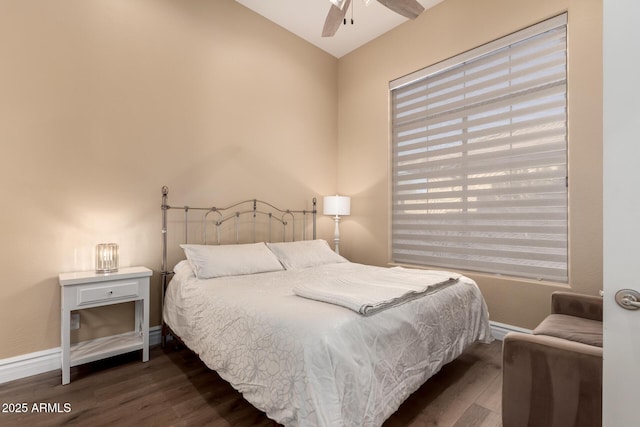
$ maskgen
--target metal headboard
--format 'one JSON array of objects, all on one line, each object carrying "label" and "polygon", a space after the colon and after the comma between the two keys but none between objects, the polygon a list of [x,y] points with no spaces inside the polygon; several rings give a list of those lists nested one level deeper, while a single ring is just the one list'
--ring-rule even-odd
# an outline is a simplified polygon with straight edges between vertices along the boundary
[{"label": "metal headboard", "polygon": [[[162,262],[161,266],[162,296],[162,308],[164,304],[164,296],[169,278],[174,272],[167,268],[168,258],[167,226],[169,210],[183,210],[184,217],[182,221],[184,228],[184,234],[183,243],[190,243],[189,227],[190,223],[190,213],[196,211],[201,213],[201,218],[197,223],[202,229],[200,240],[192,243],[218,245],[223,243],[222,229],[225,224],[233,223],[233,233],[234,237],[230,243],[241,243],[241,227],[248,224],[241,221],[249,217],[250,231],[250,241],[256,242],[258,217],[266,221],[267,233],[266,241],[271,242],[275,237],[279,241],[294,241],[299,238],[306,241],[309,227],[308,221],[311,221],[312,239],[316,239],[316,229],[317,201],[315,196],[312,200],[312,210],[302,210],[280,209],[269,203],[256,199],[249,199],[224,207],[207,207],[169,206],[168,201],[168,187],[162,186]],[[273,227],[274,222],[282,230],[282,234],[276,237],[274,236]],[[207,229],[215,226],[215,240],[211,241],[212,237],[207,234]],[[302,223],[302,230],[296,234],[296,221]],[[163,331],[162,340],[164,345],[165,335],[163,323]]]}]

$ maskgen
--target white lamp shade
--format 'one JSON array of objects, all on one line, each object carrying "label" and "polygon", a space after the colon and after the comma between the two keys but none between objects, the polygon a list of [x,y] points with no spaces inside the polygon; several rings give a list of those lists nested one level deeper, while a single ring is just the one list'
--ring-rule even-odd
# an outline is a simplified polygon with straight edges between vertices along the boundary
[{"label": "white lamp shade", "polygon": [[343,6],[344,8],[345,0],[330,0],[331,3],[337,7],[342,10]]},{"label": "white lamp shade", "polygon": [[344,196],[334,195],[336,196],[324,196],[323,211],[324,215],[343,216],[350,215],[350,197]]}]

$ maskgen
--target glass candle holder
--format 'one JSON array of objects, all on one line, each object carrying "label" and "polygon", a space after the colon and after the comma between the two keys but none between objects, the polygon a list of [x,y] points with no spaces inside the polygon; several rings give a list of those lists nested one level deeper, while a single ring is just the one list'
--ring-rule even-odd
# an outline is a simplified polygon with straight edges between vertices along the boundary
[{"label": "glass candle holder", "polygon": [[118,255],[118,244],[112,243],[106,243],[96,245],[96,273],[104,274],[116,272],[118,271],[118,266],[119,262]]}]

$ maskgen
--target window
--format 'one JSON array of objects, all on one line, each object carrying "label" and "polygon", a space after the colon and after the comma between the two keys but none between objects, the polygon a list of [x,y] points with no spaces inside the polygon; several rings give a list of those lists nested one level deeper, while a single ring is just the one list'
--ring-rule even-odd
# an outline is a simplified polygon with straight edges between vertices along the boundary
[{"label": "window", "polygon": [[566,13],[425,69],[391,82],[392,138],[392,262],[451,268],[567,283],[568,279],[567,154]]}]

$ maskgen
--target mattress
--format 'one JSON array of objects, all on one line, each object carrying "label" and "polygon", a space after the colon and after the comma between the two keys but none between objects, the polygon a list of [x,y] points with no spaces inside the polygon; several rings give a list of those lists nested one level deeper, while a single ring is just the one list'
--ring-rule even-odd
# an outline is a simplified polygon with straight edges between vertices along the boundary
[{"label": "mattress", "polygon": [[486,305],[478,287],[471,279],[464,277],[425,296],[366,317],[344,307],[295,296],[292,290],[298,283],[321,283],[329,278],[366,276],[382,268],[347,262],[321,265],[302,269],[198,280],[187,262],[181,262],[175,269],[176,273],[167,290],[163,312],[164,321],[203,362],[243,394],[247,400],[274,420],[287,426],[380,426],[404,400],[445,364],[453,360],[475,341],[491,342],[491,336]]}]

